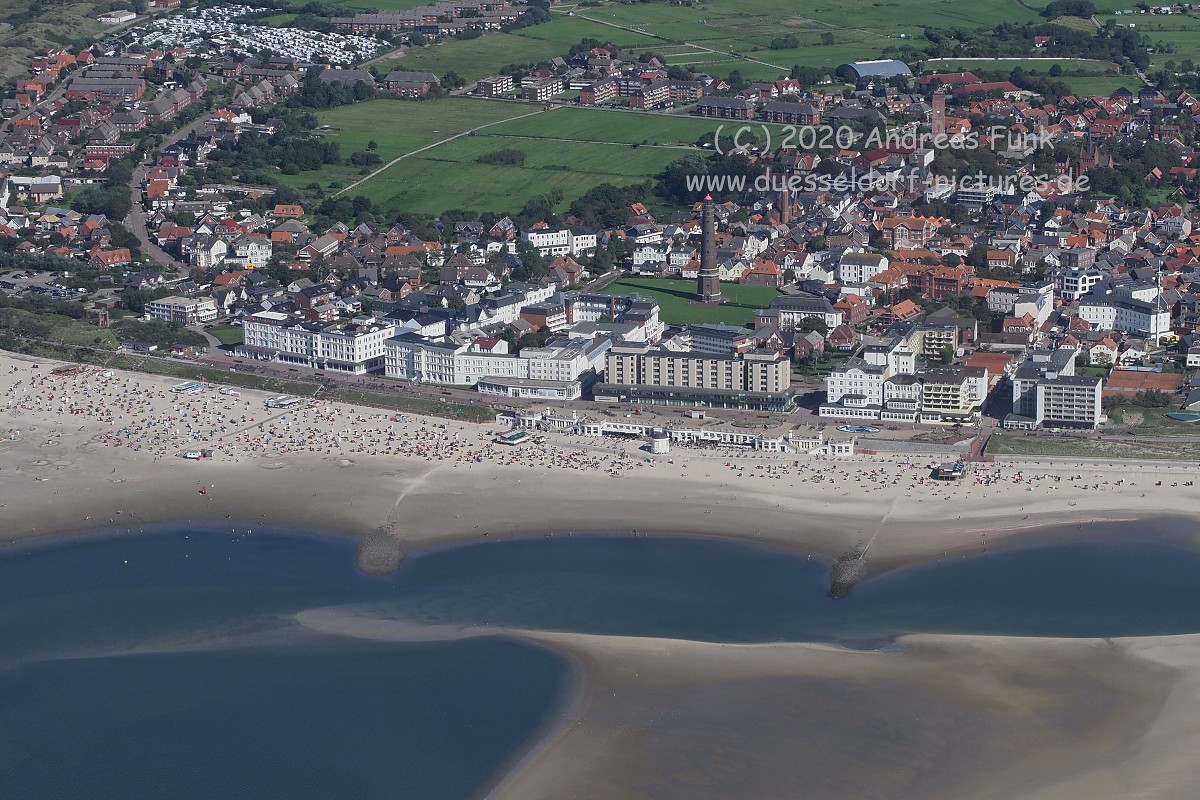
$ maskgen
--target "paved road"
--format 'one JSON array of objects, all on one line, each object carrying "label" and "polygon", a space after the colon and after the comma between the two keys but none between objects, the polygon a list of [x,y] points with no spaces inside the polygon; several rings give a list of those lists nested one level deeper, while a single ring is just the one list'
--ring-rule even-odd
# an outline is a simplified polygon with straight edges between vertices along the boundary
[{"label": "paved road", "polygon": [[[133,203],[131,211],[125,222],[127,228],[139,241],[144,252],[148,255],[166,271],[185,274],[188,269],[187,265],[176,259],[161,248],[150,239],[147,224],[147,216],[140,199],[140,188],[145,181],[148,172],[153,164],[145,163],[136,168],[131,177],[129,187]],[[167,146],[190,136],[202,127],[207,119],[207,114],[197,120],[173,133],[163,140],[163,146]]]}]

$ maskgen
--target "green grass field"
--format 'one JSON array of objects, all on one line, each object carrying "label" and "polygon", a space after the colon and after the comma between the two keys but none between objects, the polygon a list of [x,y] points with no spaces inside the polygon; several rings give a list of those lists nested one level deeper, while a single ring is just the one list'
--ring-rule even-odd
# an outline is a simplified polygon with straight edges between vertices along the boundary
[{"label": "green grass field", "polygon": [[1200,442],[1140,442],[1132,443],[1042,434],[1029,436],[1016,433],[1005,433],[992,436],[988,443],[987,452],[994,455],[1050,456],[1089,458],[1162,460],[1200,460]]},{"label": "green grass field", "polygon": [[[848,61],[883,57],[888,48],[925,43],[924,26],[990,27],[1001,22],[1038,22],[1043,0],[890,0],[882,3],[865,0],[820,0],[812,5],[794,7],[776,0],[708,0],[692,7],[671,4],[606,2],[593,8],[569,3],[556,8],[553,21],[510,33],[493,32],[475,40],[448,40],[381,63],[383,69],[427,70],[440,75],[452,69],[469,80],[492,74],[508,64],[533,62],[566,54],[567,48],[585,38],[607,41],[631,50],[662,52],[670,64],[688,64],[723,76],[736,69],[749,80],[771,80],[798,64],[834,68]],[[418,0],[348,0],[350,8],[404,9],[419,4]],[[771,40],[793,34],[800,46],[783,50],[770,50]],[[832,33],[834,43],[822,44],[822,38]]]},{"label": "green grass field", "polygon": [[[1057,79],[1069,85],[1075,94],[1081,96],[1103,95],[1108,96],[1121,86],[1136,91],[1141,88],[1141,82],[1136,76],[1120,74],[1112,70],[1107,62],[1083,59],[1060,59],[1054,60],[1018,59],[991,60],[987,59],[947,59],[926,62],[926,72],[944,72],[964,70],[1010,70],[1019,66],[1028,73],[1046,75],[1055,63],[1065,71]],[[1072,72],[1087,73],[1077,75]]]},{"label": "green grass field", "polygon": [[1141,87],[1141,81],[1134,76],[1117,76],[1113,77],[1093,76],[1074,76],[1064,75],[1060,79],[1068,84],[1079,98],[1097,95],[1108,97],[1116,90],[1123,87],[1136,93]]},{"label": "green grass field", "polygon": [[[565,194],[559,210],[564,210],[576,196],[601,183],[624,185],[641,182],[682,155],[676,148],[633,147],[621,144],[597,144],[559,140],[537,141],[482,134],[454,141],[401,161],[355,190],[387,209],[437,214],[451,208],[470,208],[480,211],[513,212],[528,200],[558,186]],[[478,156],[501,149],[519,149],[527,154],[523,167],[475,163]]]},{"label": "green grass field", "polygon": [[723,283],[721,287],[725,303],[718,306],[701,305],[693,302],[696,287],[694,281],[681,279],[666,279],[630,277],[616,281],[602,290],[606,294],[626,294],[635,293],[656,298],[660,304],[660,318],[667,323],[693,324],[704,323],[722,323],[736,325],[744,325],[753,321],[754,311],[765,307],[781,293],[769,287],[747,286],[731,283]]},{"label": "green grass field", "polygon": [[561,43],[494,31],[474,40],[449,39],[436,44],[412,49],[400,57],[379,63],[381,73],[391,70],[428,71],[440,76],[451,70],[468,80],[473,80],[493,74],[509,64],[532,63],[564,54],[566,49]]},{"label": "green grass field", "polygon": [[657,39],[579,18],[556,15],[551,22],[522,29],[512,33],[492,32],[473,40],[448,39],[433,45],[412,49],[400,57],[386,60],[380,64],[381,71],[396,69],[430,71],[440,76],[451,69],[469,81],[490,75],[511,64],[533,63],[558,56],[566,57],[568,49],[585,38],[594,38],[638,51],[653,49]]},{"label": "green grass field", "polygon": [[557,54],[565,56],[567,49],[585,38],[590,38],[608,42],[638,52],[642,49],[657,49],[662,41],[653,36],[621,29],[588,20],[581,17],[570,17],[556,14],[551,22],[525,28],[515,32],[514,35],[528,39],[556,43],[561,46],[561,51]]},{"label": "green grass field", "polygon": [[255,20],[255,24],[282,27],[288,27],[296,18],[297,14],[287,13],[280,13]]},{"label": "green grass field", "polygon": [[1109,62],[1086,59],[1041,59],[1037,58],[1021,59],[986,59],[954,58],[926,61],[926,72],[966,70],[1009,70],[1019,67],[1028,72],[1048,72],[1050,68],[1056,64],[1066,72],[1076,71],[1080,72],[1117,74]]},{"label": "green grass field", "polygon": [[[320,115],[321,123],[331,126],[325,135],[342,137],[344,155],[362,148],[374,136],[384,161],[496,118],[504,122],[404,159],[350,191],[369,197],[382,208],[435,214],[457,207],[510,213],[531,198],[558,186],[565,194],[559,210],[565,210],[573,199],[600,183],[626,185],[642,182],[686,154],[702,152],[690,146],[699,138],[714,132],[719,122],[695,118],[560,107],[544,113],[527,104],[454,98],[420,103],[381,100],[327,111]],[[356,168],[333,166],[320,171],[280,177],[295,186],[338,180],[345,186],[358,177]],[[524,166],[477,164],[478,156],[502,149],[518,149],[526,154]],[[391,115],[404,110],[404,127],[401,131]]]},{"label": "green grass field", "polygon": [[204,331],[217,339],[224,345],[235,345],[243,343],[243,330],[241,326],[223,325],[217,325]]},{"label": "green grass field", "polygon": [[510,136],[573,140],[585,142],[596,141],[632,144],[642,143],[681,146],[694,144],[700,138],[715,131],[721,122],[695,117],[610,111],[595,109],[563,107],[544,114],[510,121],[487,130],[489,136]]},{"label": "green grass field", "polygon": [[344,2],[338,2],[337,5],[350,9],[362,10],[395,11],[405,11],[418,6],[431,5],[430,0],[344,0]]},{"label": "green grass field", "polygon": [[[1121,26],[1134,24],[1138,33],[1148,36],[1156,52],[1151,55],[1151,68],[1160,68],[1168,61],[1180,62],[1185,59],[1200,61],[1200,12],[1193,11],[1183,14],[1160,15],[1140,14],[1115,16],[1109,15],[1097,15],[1097,19],[1104,25],[1110,18]],[[1130,9],[1133,5],[1119,5],[1119,9]]]},{"label": "green grass field", "polygon": [[[331,109],[316,114],[322,126],[317,129],[324,136],[339,142],[343,160],[354,152],[366,149],[369,141],[376,141],[377,151],[384,164],[403,154],[480,125],[529,113],[533,109],[528,105],[463,98],[447,98],[435,101],[410,101],[394,99],[379,99]],[[358,178],[361,168],[340,164],[325,166],[319,170],[276,176],[280,183],[301,188],[315,181],[327,189],[332,181],[347,185]]]},{"label": "green grass field", "polygon": [[169,376],[189,380],[203,380],[213,383],[308,397],[314,396],[320,387],[314,383],[261,376],[201,366],[183,361],[120,355],[108,362],[109,367]]},{"label": "green grass field", "polygon": [[[775,0],[711,0],[692,7],[669,4],[631,4],[607,2],[598,7],[571,7],[576,16],[628,27],[664,39],[664,44],[685,42],[736,55],[728,64],[704,60],[714,70],[736,68],[748,78],[769,78],[795,64],[835,67],[847,61],[880,57],[885,49],[907,43],[924,44],[923,28],[927,26],[991,27],[1001,22],[1042,22],[1037,10],[1046,3],[1015,0],[892,0],[871,3],[866,0],[817,0],[813,3],[791,6]],[[800,46],[792,50],[770,50],[770,40],[789,34],[796,36]],[[822,34],[833,34],[834,44],[821,45]],[[762,63],[738,61],[740,55]]]}]

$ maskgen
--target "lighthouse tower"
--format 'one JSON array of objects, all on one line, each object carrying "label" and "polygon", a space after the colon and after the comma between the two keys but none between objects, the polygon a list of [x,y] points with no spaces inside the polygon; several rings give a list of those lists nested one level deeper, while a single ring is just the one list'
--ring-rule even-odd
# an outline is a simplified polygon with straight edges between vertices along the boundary
[{"label": "lighthouse tower", "polygon": [[697,292],[700,302],[708,304],[718,304],[722,302],[720,283],[720,273],[716,256],[715,229],[715,208],[711,196],[705,196],[702,218],[702,241],[700,265],[697,281]]}]

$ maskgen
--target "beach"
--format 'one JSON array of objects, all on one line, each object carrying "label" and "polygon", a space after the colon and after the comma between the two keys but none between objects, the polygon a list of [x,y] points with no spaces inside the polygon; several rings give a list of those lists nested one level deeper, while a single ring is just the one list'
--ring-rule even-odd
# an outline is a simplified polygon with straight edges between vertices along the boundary
[{"label": "beach", "polygon": [[[676,448],[669,458],[652,458],[634,442],[557,434],[540,445],[505,446],[493,443],[501,427],[410,415],[405,422],[382,410],[319,400],[289,411],[267,410],[264,392],[174,394],[172,378],[92,369],[71,375],[52,375],[58,364],[0,354],[0,476],[6,539],[181,520],[230,518],[244,524],[262,520],[353,534],[384,528],[407,548],[496,536],[600,533],[677,534],[735,537],[836,557],[857,545],[868,545],[872,564],[891,564],[946,553],[984,550],[992,542],[1048,525],[1200,513],[1200,487],[1185,487],[1195,467],[1072,462],[981,465],[976,473],[954,483],[930,480],[927,458],[862,455],[829,461],[802,455]],[[183,452],[212,449],[212,458],[185,460]],[[1193,541],[1194,531],[1180,529],[1180,536]]]},{"label": "beach", "polygon": [[[985,551],[1011,543],[1115,535],[1128,526],[1092,524],[1170,515],[1184,520],[1200,515],[1194,465],[1037,461],[984,464],[958,482],[933,482],[926,458],[895,455],[821,459],[803,455],[677,448],[653,460],[634,443],[547,433],[545,444],[496,445],[501,428],[317,400],[287,411],[267,410],[263,392],[179,394],[171,378],[93,369],[72,372],[67,365],[0,353],[0,504],[6,544],[18,548],[26,538],[103,529],[134,532],[158,523],[224,520],[237,529],[265,525],[344,533],[385,532],[404,552],[491,537],[598,535],[731,537],[828,558],[866,547],[871,570]],[[530,631],[509,632],[576,658],[585,677],[580,701],[492,793],[496,798],[772,797],[822,768],[809,797],[1180,797],[1193,787],[1190,726],[1200,694],[1200,636],[1106,640],[922,635],[902,638],[895,649],[865,652],[812,644],[743,645]],[[441,638],[454,632],[398,633],[308,617],[300,622],[330,635]],[[1161,526],[1177,544],[1196,545],[1195,525]],[[182,453],[211,449],[212,457],[188,459]]]}]

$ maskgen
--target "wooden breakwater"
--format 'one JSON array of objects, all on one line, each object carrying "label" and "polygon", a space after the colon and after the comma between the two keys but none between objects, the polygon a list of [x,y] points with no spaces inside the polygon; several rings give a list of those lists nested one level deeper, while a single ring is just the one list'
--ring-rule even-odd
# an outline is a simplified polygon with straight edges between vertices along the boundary
[{"label": "wooden breakwater", "polygon": [[867,562],[866,554],[867,545],[861,542],[835,561],[831,570],[829,594],[831,598],[838,599],[847,596],[855,585],[860,581],[865,573]]}]

